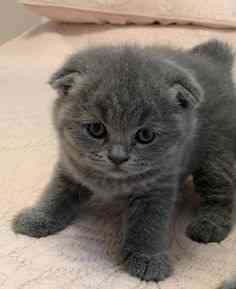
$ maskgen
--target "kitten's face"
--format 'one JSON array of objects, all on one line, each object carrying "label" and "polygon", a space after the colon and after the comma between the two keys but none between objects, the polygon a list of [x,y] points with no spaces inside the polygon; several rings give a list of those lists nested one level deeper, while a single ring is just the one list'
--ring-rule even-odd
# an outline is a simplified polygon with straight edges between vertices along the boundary
[{"label": "kitten's face", "polygon": [[126,71],[120,59],[118,64],[102,66],[87,72],[84,77],[74,75],[74,86],[66,97],[64,103],[57,111],[57,124],[65,151],[73,161],[92,170],[101,172],[105,175],[115,178],[125,178],[135,175],[140,175],[164,165],[166,161],[180,153],[183,147],[184,141],[189,134],[189,130],[193,126],[194,118],[188,107],[190,103],[185,100],[182,89],[170,87],[168,83],[163,80],[163,76],[158,70],[152,71],[158,67],[145,67],[141,69],[135,62]]},{"label": "kitten's face", "polygon": [[71,113],[64,124],[63,132],[64,136],[64,141],[72,154],[79,163],[87,166],[91,169],[94,169],[116,178],[126,177],[131,175],[142,174],[158,166],[165,159],[165,155],[169,153],[174,153],[177,148],[178,141],[182,134],[181,124],[176,116],[171,115],[161,116],[160,112],[156,109],[147,104],[138,104],[132,113],[129,103],[123,111],[117,111],[114,106],[109,106],[104,114],[104,105],[101,112],[101,105],[94,105],[92,110],[76,113],[76,106],[74,106],[74,113]]}]

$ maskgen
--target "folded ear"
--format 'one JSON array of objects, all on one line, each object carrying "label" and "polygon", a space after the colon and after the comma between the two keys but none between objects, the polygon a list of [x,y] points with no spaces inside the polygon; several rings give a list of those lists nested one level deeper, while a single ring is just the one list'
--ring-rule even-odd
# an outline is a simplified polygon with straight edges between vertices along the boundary
[{"label": "folded ear", "polygon": [[167,60],[170,69],[169,74],[169,79],[168,83],[170,88],[169,89],[169,93],[173,101],[184,109],[192,109],[197,108],[204,98],[204,94],[203,90],[201,86],[197,80],[193,72],[181,66],[175,62],[171,60]]},{"label": "folded ear", "polygon": [[186,110],[187,109],[193,109],[198,107],[198,106],[201,102],[203,98],[202,97],[202,91],[195,88],[193,89],[189,89],[189,84],[188,86],[184,85],[187,83],[176,82],[170,87],[169,92],[173,100],[182,108]]},{"label": "folded ear", "polygon": [[208,41],[198,45],[192,48],[190,51],[191,54],[195,54],[205,56],[216,63],[218,63],[223,66],[225,67],[226,66],[231,68],[233,63],[234,58],[234,54],[231,48],[228,44],[218,40],[214,39]]},{"label": "folded ear", "polygon": [[55,89],[56,89],[59,95],[62,96],[68,95],[71,90],[79,80],[80,78],[79,72],[68,70],[66,68],[62,67],[62,68],[57,71],[57,72],[53,74],[49,81],[49,84]]},{"label": "folded ear", "polygon": [[53,88],[57,90],[57,91],[60,96],[67,95],[68,95],[77,83],[80,83],[82,77],[82,73],[83,67],[81,59],[82,59],[82,56],[80,52],[71,55],[66,59],[64,63],[51,77],[49,81],[49,83]]}]

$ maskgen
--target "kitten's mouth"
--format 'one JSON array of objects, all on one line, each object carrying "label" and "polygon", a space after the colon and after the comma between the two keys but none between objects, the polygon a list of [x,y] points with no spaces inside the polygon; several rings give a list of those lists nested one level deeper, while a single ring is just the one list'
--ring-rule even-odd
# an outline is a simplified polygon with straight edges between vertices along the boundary
[{"label": "kitten's mouth", "polygon": [[127,176],[127,172],[123,169],[119,167],[113,166],[115,167],[113,167],[109,170],[109,174],[114,177],[119,178],[121,178]]},{"label": "kitten's mouth", "polygon": [[118,167],[113,167],[111,170],[111,172],[118,173],[118,174],[121,173],[125,173],[125,172],[122,168]]}]

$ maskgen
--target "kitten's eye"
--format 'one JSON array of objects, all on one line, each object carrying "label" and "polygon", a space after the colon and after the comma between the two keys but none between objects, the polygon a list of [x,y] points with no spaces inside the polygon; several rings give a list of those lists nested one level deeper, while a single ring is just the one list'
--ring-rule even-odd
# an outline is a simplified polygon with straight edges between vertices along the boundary
[{"label": "kitten's eye", "polygon": [[105,127],[102,123],[98,122],[94,122],[96,123],[91,123],[87,124],[87,130],[88,132],[92,137],[100,139],[100,138],[104,138],[106,136],[107,132]]},{"label": "kitten's eye", "polygon": [[138,142],[142,144],[146,144],[150,143],[154,140],[156,136],[155,132],[151,129],[147,128],[143,128],[139,130],[137,131],[139,132],[137,132],[135,137]]}]

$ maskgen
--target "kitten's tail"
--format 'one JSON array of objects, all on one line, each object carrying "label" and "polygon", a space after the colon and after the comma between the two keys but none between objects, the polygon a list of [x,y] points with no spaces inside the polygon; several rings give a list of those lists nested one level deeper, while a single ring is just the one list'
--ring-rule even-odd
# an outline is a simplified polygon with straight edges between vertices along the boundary
[{"label": "kitten's tail", "polygon": [[232,280],[224,282],[221,286],[216,289],[236,289],[236,276],[234,276],[234,278]]}]

